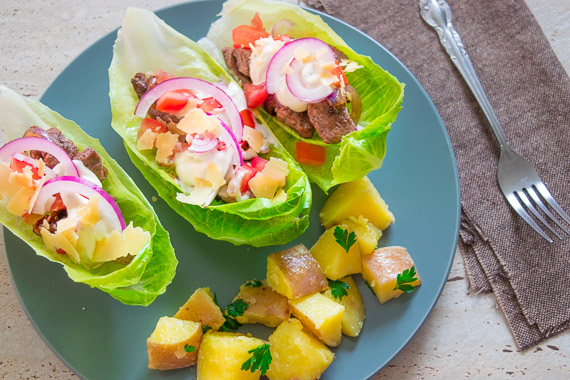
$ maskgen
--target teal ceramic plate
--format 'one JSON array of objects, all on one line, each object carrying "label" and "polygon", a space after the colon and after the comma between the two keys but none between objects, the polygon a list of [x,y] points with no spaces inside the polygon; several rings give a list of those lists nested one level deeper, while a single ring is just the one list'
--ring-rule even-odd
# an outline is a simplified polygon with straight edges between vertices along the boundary
[{"label": "teal ceramic plate", "polygon": [[[403,107],[389,135],[387,154],[382,168],[369,175],[396,216],[396,223],[385,232],[380,245],[404,245],[411,252],[424,284],[414,293],[380,305],[360,277],[356,276],[366,307],[366,320],[360,338],[344,338],[341,346],[334,350],[337,357],[321,378],[327,380],[365,379],[372,376],[389,362],[411,339],[429,315],[443,288],[451,266],[457,243],[460,211],[458,177],[453,152],[443,124],[429,97],[409,71],[388,51],[372,39],[348,25],[323,14],[323,18],[358,52],[367,55],[406,84]],[[63,361],[80,376],[89,379],[110,379],[195,378],[195,367],[169,372],[147,370],[146,340],[160,316],[174,314],[196,288],[208,286],[216,293],[221,304],[228,304],[244,281],[254,278],[265,278],[266,255],[285,247],[279,246],[261,248],[235,247],[228,243],[212,240],[194,231],[192,226],[170,209],[161,199],[153,204],[163,224],[170,234],[179,262],[176,277],[165,293],[149,307],[124,306],[102,292],[71,281],[59,265],[39,258],[29,247],[5,230],[5,241],[7,260],[16,290],[30,319],[39,333]],[[64,70],[47,90],[41,101],[79,124],[91,135],[99,138],[106,149],[125,168],[149,199],[156,194],[129,160],[121,140],[110,127],[111,115],[109,103],[107,70],[112,58],[112,46],[117,33],[111,33],[87,49]],[[195,40],[203,36],[221,8],[220,1],[197,1],[158,11],[157,15],[175,28]],[[315,186],[310,228],[302,236],[287,246],[302,242],[310,248],[322,232],[317,215],[326,197]],[[251,326],[244,330],[264,338],[268,336],[270,329]]]}]

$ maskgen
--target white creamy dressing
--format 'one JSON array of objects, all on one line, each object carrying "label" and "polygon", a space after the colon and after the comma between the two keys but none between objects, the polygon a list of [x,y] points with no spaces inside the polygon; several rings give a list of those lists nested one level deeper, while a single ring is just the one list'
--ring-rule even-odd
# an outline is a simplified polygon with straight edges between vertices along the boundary
[{"label": "white creamy dressing", "polygon": [[265,83],[266,79],[266,74],[269,63],[271,59],[279,49],[285,45],[285,42],[280,40],[275,40],[271,37],[264,38],[261,38],[255,41],[255,44],[249,44],[252,51],[250,59],[250,76],[254,85]]},{"label": "white creamy dressing", "polygon": [[225,174],[231,169],[232,157],[232,151],[229,147],[220,151],[216,149],[201,153],[198,153],[187,150],[179,153],[175,155],[175,166],[178,182],[185,191],[189,192],[195,185],[195,177],[205,178],[206,173],[209,162],[213,162],[217,165],[221,172]]}]

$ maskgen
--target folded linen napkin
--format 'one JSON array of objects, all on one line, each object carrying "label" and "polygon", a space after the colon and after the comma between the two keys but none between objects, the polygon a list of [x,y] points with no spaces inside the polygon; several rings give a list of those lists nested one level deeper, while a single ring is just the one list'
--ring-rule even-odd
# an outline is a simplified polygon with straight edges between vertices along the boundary
[{"label": "folded linen napkin", "polygon": [[[530,228],[506,202],[498,186],[496,177],[499,148],[486,119],[462,78],[441,46],[437,34],[420,18],[418,0],[387,1],[365,0],[346,2],[335,0],[305,0],[308,5],[345,21],[373,37],[388,49],[406,65],[421,83],[436,105],[447,128],[457,158],[462,194],[462,214],[459,247],[464,258],[471,287],[476,292],[494,292],[520,349],[525,350],[570,327],[570,238],[550,244]],[[485,2],[449,0],[455,28],[461,36],[482,84],[513,148],[531,161],[553,195],[565,210],[570,211],[570,192],[567,185],[570,174],[570,80],[551,49],[539,26],[524,2],[507,0]]]}]

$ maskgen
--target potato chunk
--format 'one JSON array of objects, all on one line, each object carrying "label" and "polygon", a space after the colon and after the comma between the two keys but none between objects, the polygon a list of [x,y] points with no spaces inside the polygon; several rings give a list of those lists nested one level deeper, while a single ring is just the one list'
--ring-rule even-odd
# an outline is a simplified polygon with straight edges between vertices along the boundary
[{"label": "potato chunk", "polygon": [[318,261],[326,277],[335,280],[351,274],[362,272],[362,263],[359,245],[356,242],[349,248],[348,253],[337,241],[335,235],[337,228],[347,234],[353,233],[353,229],[345,224],[341,224],[327,229],[319,238],[315,244],[310,250],[311,255]]},{"label": "potato chunk", "polygon": [[348,336],[353,337],[358,337],[363,326],[365,318],[365,308],[359,289],[351,276],[347,276],[339,280],[347,283],[350,288],[346,290],[347,294],[339,299],[333,296],[330,289],[325,292],[324,295],[345,307],[341,323],[342,329],[342,333]]},{"label": "potato chunk", "polygon": [[181,320],[176,318],[168,317],[161,317],[157,323],[156,328],[147,340],[147,349],[149,362],[148,367],[152,369],[166,370],[187,367],[196,364],[202,333],[201,324],[197,322]]},{"label": "potato chunk", "polygon": [[284,296],[274,291],[267,285],[266,281],[248,281],[240,287],[240,291],[233,301],[240,299],[244,301],[249,305],[242,315],[236,317],[237,321],[243,324],[250,323],[260,323],[270,327],[276,327],[282,322],[290,317],[290,309],[288,299]]},{"label": "potato chunk", "polygon": [[290,299],[304,296],[326,290],[328,287],[328,283],[324,274],[319,264],[313,257],[304,245],[300,244],[285,250],[270,254],[267,259],[267,283],[274,291],[285,296]]},{"label": "potato chunk", "polygon": [[354,181],[341,184],[329,197],[321,209],[320,216],[321,223],[325,228],[329,228],[333,225],[340,223],[351,216],[357,217],[361,215],[379,229],[384,230],[395,221],[394,215],[389,211],[386,203],[381,197],[378,191],[367,177]]},{"label": "potato chunk", "polygon": [[371,253],[375,250],[382,235],[382,230],[370,223],[367,219],[360,215],[358,218],[352,216],[341,223],[346,225],[352,228],[356,235],[360,250],[361,255],[366,255]]},{"label": "potato chunk", "polygon": [[220,332],[209,332],[204,335],[198,356],[197,373],[197,378],[201,380],[256,380],[260,378],[260,371],[253,372],[242,370],[241,366],[252,356],[248,351],[256,348],[266,343],[266,342],[260,339],[236,333]]},{"label": "potato chunk", "polygon": [[176,318],[185,320],[189,320],[197,322],[201,322],[203,326],[207,326],[211,327],[213,331],[217,331],[225,321],[225,319],[218,305],[214,302],[209,288],[198,288],[189,298],[184,305],[182,305],[174,316]]},{"label": "potato chunk", "polygon": [[270,350],[273,358],[269,368],[266,374],[269,379],[274,380],[288,380],[292,379],[305,380],[311,380],[318,379],[333,361],[334,355],[325,345],[309,333],[304,331],[303,326],[299,320],[292,318],[281,323],[274,332],[270,335],[269,340],[271,346]]},{"label": "potato chunk", "polygon": [[341,329],[342,318],[345,307],[320,293],[316,293],[305,297],[294,299],[289,301],[291,306],[293,315],[299,319],[305,327],[327,345],[335,347],[340,345],[342,336]]},{"label": "potato chunk", "polygon": [[[384,303],[390,299],[399,297],[404,291],[398,289],[394,290],[397,284],[397,275],[402,274],[404,270],[410,269],[414,263],[406,248],[397,246],[378,248],[370,255],[363,256],[363,277],[372,289],[381,303]],[[415,287],[421,285],[421,280],[419,275],[415,275],[418,279],[409,284]]]}]

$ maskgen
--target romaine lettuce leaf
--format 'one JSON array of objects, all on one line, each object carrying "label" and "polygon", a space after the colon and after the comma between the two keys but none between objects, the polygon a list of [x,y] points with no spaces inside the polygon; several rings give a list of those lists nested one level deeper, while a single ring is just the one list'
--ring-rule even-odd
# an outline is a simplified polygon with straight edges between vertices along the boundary
[{"label": "romaine lettuce leaf", "polygon": [[176,194],[184,192],[169,173],[155,162],[152,151],[140,151],[136,148],[137,134],[141,119],[133,115],[138,99],[129,80],[137,73],[162,70],[176,76],[187,76],[196,77],[213,83],[234,81],[231,77],[196,43],[169,26],[151,12],[143,9],[128,8],[114,46],[113,60],[109,69],[112,126],[121,137],[133,162],[149,182],[173,209],[190,222],[196,230],[214,239],[229,241],[235,245],[248,244],[255,246],[262,246],[287,243],[301,234],[308,226],[308,215],[311,203],[311,189],[307,176],[282,146],[277,143],[266,157],[277,157],[289,162],[289,173],[285,189],[288,199],[284,202],[274,202],[268,199],[258,198],[232,203],[214,202],[206,208],[182,203],[175,200]]},{"label": "romaine lettuce leaf", "polygon": [[76,124],[37,101],[25,98],[0,85],[0,145],[22,136],[29,127],[35,125],[45,129],[56,127],[80,149],[91,147],[100,155],[103,164],[108,170],[107,178],[103,182],[103,188],[115,198],[126,222],[131,222],[151,234],[150,243],[126,266],[111,262],[104,263],[96,268],[89,268],[71,261],[67,255],[61,255],[46,249],[41,237],[34,234],[31,227],[23,222],[21,218],[3,210],[0,214],[0,222],[34,249],[37,254],[55,262],[61,263],[71,279],[101,289],[125,304],[140,305],[148,305],[159,295],[163,293],[174,277],[177,261],[167,233],[161,225],[152,207],[126,172],[106,152],[97,139],[91,138]]},{"label": "romaine lettuce leaf", "polygon": [[[380,168],[386,151],[386,137],[401,107],[404,93],[404,85],[393,76],[374,63],[369,57],[357,54],[318,16],[310,13],[291,3],[266,0],[230,0],[224,3],[220,18],[213,23],[205,39],[200,40],[199,44],[203,47],[227,70],[220,52],[223,47],[233,46],[232,31],[236,26],[249,24],[257,11],[266,30],[271,31],[273,25],[277,20],[286,19],[292,21],[295,25],[286,33],[294,38],[311,37],[318,38],[343,52],[348,58],[363,67],[353,72],[346,73],[349,82],[359,93],[362,103],[362,114],[359,124],[365,128],[345,136],[338,144],[325,144],[316,134],[310,139],[301,138],[296,132],[286,126],[280,121],[261,110],[262,117],[286,149],[295,157],[296,141],[302,141],[327,147],[326,161],[322,166],[300,165],[312,181],[326,192],[335,185],[361,178],[371,171]],[[218,51],[211,50],[214,45]]]}]

